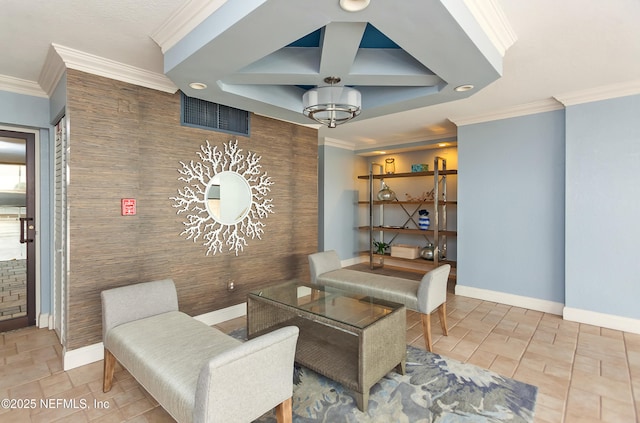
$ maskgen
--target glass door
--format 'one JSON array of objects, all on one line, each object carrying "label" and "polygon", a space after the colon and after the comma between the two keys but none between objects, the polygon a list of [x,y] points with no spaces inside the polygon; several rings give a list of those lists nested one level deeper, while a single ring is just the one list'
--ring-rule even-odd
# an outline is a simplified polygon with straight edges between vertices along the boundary
[{"label": "glass door", "polygon": [[35,222],[33,216],[35,201],[33,182],[33,152],[35,135],[10,131],[0,131],[0,331],[4,331],[35,324],[35,241]]}]

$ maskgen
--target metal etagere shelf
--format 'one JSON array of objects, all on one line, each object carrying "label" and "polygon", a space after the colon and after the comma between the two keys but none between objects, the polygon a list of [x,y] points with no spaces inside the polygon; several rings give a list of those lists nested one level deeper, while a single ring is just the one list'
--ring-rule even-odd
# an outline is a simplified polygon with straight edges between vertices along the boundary
[{"label": "metal etagere shelf", "polygon": [[[381,256],[375,253],[374,242],[374,233],[378,231],[380,239],[384,239],[384,233],[389,232],[394,234],[388,243],[393,242],[399,234],[410,234],[422,236],[434,245],[433,256],[433,263],[435,267],[443,262],[456,264],[447,258],[447,243],[448,237],[457,235],[457,231],[447,229],[447,205],[456,205],[458,201],[451,201],[447,199],[447,175],[457,175],[457,170],[447,170],[446,161],[443,157],[434,157],[434,171],[411,172],[383,174],[383,165],[376,163],[371,163],[368,175],[358,176],[358,179],[368,179],[368,200],[360,203],[368,203],[368,226],[359,226],[359,230],[367,230],[369,234],[369,260],[370,266],[373,270],[375,263],[375,259]],[[382,189],[384,179],[397,178],[408,178],[433,177],[433,199],[423,199],[404,201],[395,200],[387,201],[380,201],[375,197],[378,190],[374,185],[374,181],[379,180]],[[384,210],[385,206],[400,206],[408,218],[402,225],[394,226],[384,226]],[[417,211],[425,204],[433,204],[433,210],[430,229],[426,230],[419,229],[419,226],[415,219]],[[378,213],[380,222],[377,226],[374,222],[374,207],[379,207]],[[381,173],[373,173],[379,169]],[[407,227],[412,224],[415,228]]]}]

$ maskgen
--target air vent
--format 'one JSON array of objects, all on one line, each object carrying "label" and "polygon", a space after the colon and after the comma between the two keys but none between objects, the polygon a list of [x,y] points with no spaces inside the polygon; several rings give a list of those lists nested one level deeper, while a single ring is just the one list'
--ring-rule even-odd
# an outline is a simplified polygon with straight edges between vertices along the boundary
[{"label": "air vent", "polygon": [[191,97],[181,93],[181,123],[182,125],[248,136],[250,123],[249,112],[231,107]]}]

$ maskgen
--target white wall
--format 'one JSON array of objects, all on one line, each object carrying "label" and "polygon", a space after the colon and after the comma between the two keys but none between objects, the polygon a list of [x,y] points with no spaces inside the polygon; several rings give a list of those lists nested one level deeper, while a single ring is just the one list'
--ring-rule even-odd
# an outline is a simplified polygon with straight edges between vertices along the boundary
[{"label": "white wall", "polygon": [[458,127],[458,260],[456,293],[459,289],[470,288],[474,292],[482,291],[497,292],[521,298],[537,299],[554,304],[564,305],[564,111],[560,110],[532,115]]}]

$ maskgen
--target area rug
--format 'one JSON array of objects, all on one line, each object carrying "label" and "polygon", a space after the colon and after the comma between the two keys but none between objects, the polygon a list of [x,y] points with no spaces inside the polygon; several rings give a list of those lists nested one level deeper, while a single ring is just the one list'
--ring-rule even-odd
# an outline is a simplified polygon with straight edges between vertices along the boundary
[{"label": "area rug", "polygon": [[[459,422],[488,423],[495,422],[524,423],[533,421],[537,391],[537,387],[501,376],[494,372],[461,362],[411,346],[407,346],[407,358],[406,375],[390,372],[371,388],[368,409],[366,413],[360,411],[351,392],[335,382],[304,367],[296,367],[294,374],[293,413],[293,422],[302,423],[320,422],[415,423],[455,423]],[[273,413],[267,413],[255,422],[270,423],[276,421]],[[239,339],[245,339],[245,331],[241,329],[230,334]]]}]

